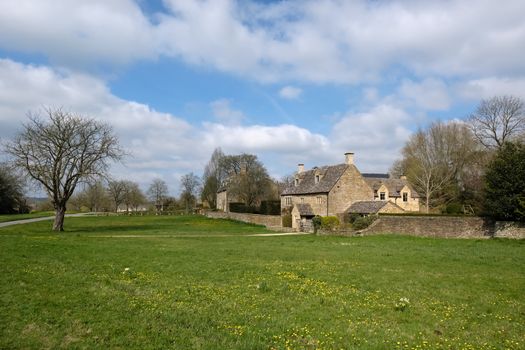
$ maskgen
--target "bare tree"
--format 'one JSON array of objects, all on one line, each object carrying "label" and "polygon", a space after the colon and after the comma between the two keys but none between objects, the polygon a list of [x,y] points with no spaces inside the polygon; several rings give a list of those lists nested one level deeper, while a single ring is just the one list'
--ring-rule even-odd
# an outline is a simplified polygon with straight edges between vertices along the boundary
[{"label": "bare tree", "polygon": [[113,202],[115,212],[117,212],[120,205],[123,203],[125,194],[125,188],[126,184],[125,181],[121,180],[111,180],[108,182],[108,186],[107,191]]},{"label": "bare tree", "polygon": [[261,200],[268,196],[271,192],[273,183],[268,174],[263,164],[258,160],[257,156],[249,154],[240,154],[242,155],[225,156],[222,158],[221,163],[224,173],[228,174],[228,189],[232,195],[237,198],[248,206],[255,206],[259,204]]},{"label": "bare tree", "polygon": [[185,205],[186,212],[189,212],[191,207],[195,205],[196,200],[196,196],[198,192],[201,183],[199,177],[192,173],[181,176],[181,186],[182,188],[181,199]]},{"label": "bare tree", "polygon": [[207,201],[209,205],[212,209],[216,208],[216,200],[217,192],[225,179],[225,175],[222,167],[221,166],[221,161],[224,156],[224,154],[220,148],[216,148],[213,153],[209,161],[204,170],[203,179],[203,185],[201,193],[201,198],[203,201]]},{"label": "bare tree", "polygon": [[482,100],[475,112],[468,117],[468,122],[471,129],[478,141],[487,148],[500,148],[506,141],[510,141],[517,137],[522,137],[525,131],[525,112],[523,100],[513,96],[497,96],[487,100]]},{"label": "bare tree", "polygon": [[130,181],[124,181],[124,189],[123,202],[126,206],[126,211],[129,212],[130,208],[136,211],[139,205],[143,204],[146,200],[144,195],[140,189],[138,184],[134,182]]},{"label": "bare tree", "polygon": [[29,115],[29,122],[24,125],[23,131],[16,136],[14,140],[6,145],[6,152],[13,157],[15,165],[27,172],[31,178],[41,184],[50,197],[55,211],[55,219],[53,225],[53,231],[63,231],[63,227],[67,201],[72,196],[77,185],[82,180],[105,173],[111,160],[120,160],[123,154],[118,144],[118,140],[109,125],[85,117],[79,114],[75,114],[58,109],[49,108],[44,111],[47,116],[47,120],[43,120],[39,115]]},{"label": "bare tree", "polygon": [[473,163],[478,151],[472,135],[469,130],[464,124],[453,122],[432,124],[428,130],[420,130],[411,137],[403,149],[403,159],[401,164],[395,164],[393,168],[397,173],[404,173],[415,188],[425,199],[425,208],[427,213],[432,204],[437,204],[448,197],[455,196],[450,192],[456,190],[456,188],[464,186],[466,170]]},{"label": "bare tree", "polygon": [[147,192],[148,197],[154,204],[156,208],[157,213],[161,212],[164,208],[164,202],[168,195],[168,188],[166,182],[161,179],[154,179]]},{"label": "bare tree", "polygon": [[86,206],[89,210],[93,212],[97,212],[105,208],[107,209],[109,205],[109,199],[106,192],[104,187],[101,181],[93,181],[85,184],[83,191],[75,195],[71,200],[72,201],[75,199],[82,206]]}]

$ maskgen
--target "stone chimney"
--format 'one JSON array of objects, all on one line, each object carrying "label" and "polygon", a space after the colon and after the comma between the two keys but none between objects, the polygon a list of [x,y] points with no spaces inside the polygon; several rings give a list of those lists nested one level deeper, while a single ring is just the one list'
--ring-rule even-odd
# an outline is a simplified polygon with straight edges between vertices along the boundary
[{"label": "stone chimney", "polygon": [[407,180],[407,179],[406,175],[401,175],[400,178],[402,180]]},{"label": "stone chimney", "polygon": [[353,165],[354,163],[354,153],[352,152],[349,152],[345,153],[345,163],[349,165]]},{"label": "stone chimney", "polygon": [[300,163],[299,165],[298,163],[298,168],[297,172],[300,173],[304,172],[304,164]]}]

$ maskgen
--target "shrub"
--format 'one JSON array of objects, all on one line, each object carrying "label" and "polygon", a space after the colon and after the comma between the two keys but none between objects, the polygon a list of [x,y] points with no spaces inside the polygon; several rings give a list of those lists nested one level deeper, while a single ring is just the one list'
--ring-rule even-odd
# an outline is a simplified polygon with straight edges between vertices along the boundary
[{"label": "shrub", "polygon": [[340,224],[340,223],[339,219],[335,216],[327,216],[321,218],[321,228],[328,231],[334,231]]},{"label": "shrub", "polygon": [[377,217],[374,215],[375,216],[370,216],[360,217],[355,220],[352,225],[354,229],[359,230],[365,229],[366,228],[375,221]]},{"label": "shrub", "polygon": [[350,213],[348,216],[348,222],[352,224],[359,218],[361,217],[361,215],[357,213]]},{"label": "shrub", "polygon": [[443,212],[446,214],[463,214],[463,208],[462,204],[453,202],[446,205]]},{"label": "shrub", "polygon": [[292,216],[291,214],[287,214],[282,216],[282,226],[285,227],[292,227]]},{"label": "shrub", "polygon": [[233,202],[229,204],[229,208],[231,212],[244,213],[258,213],[257,208],[249,206],[248,206],[243,203],[241,203]]},{"label": "shrub", "polygon": [[313,227],[314,229],[314,233],[317,233],[318,229],[321,227],[322,222],[322,218],[319,216],[315,216],[312,220]]},{"label": "shrub", "polygon": [[280,215],[280,207],[281,203],[280,200],[270,200],[266,201],[261,201],[260,209],[259,210],[260,214],[267,215]]}]

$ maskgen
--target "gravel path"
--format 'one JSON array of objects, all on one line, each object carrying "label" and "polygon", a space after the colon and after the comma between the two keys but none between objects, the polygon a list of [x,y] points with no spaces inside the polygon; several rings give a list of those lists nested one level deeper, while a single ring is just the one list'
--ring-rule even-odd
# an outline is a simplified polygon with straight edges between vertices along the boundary
[{"label": "gravel path", "polygon": [[[48,216],[50,217],[45,217],[21,220],[11,221],[0,223],[0,227],[4,227],[13,225],[30,223],[35,222],[41,221],[52,220],[54,219],[54,216]],[[77,214],[67,214],[64,216],[69,217],[76,217],[88,215],[91,213],[79,213]]]}]

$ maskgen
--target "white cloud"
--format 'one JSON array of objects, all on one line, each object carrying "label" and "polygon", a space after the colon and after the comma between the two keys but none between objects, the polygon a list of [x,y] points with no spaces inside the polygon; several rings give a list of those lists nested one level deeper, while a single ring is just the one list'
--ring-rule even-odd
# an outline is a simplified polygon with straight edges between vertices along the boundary
[{"label": "white cloud", "polygon": [[413,104],[426,110],[447,110],[451,104],[451,98],[448,93],[448,89],[445,83],[441,80],[428,78],[420,82],[413,82],[415,81],[405,79],[400,86],[399,91],[400,96],[407,99]]},{"label": "white cloud", "polygon": [[390,105],[382,104],[361,113],[348,113],[338,122],[334,125],[331,135],[332,147],[332,151],[336,151],[339,161],[342,162],[342,155],[348,151],[355,153],[356,162],[361,170],[367,172],[387,172],[393,161],[399,157],[399,152],[411,133],[411,130],[407,127],[413,122],[408,114],[403,110]]},{"label": "white cloud", "polygon": [[281,88],[279,92],[279,96],[282,98],[291,100],[299,98],[302,93],[302,89],[296,87],[290,86],[286,86],[282,88]]},{"label": "white cloud", "polygon": [[89,65],[97,62],[121,64],[144,58],[152,58],[156,56],[158,43],[156,42],[153,27],[133,0],[116,0],[112,1],[100,0],[79,1],[59,0],[3,0],[0,4],[0,47],[5,49],[24,52],[44,54],[56,62],[69,66]]},{"label": "white cloud", "polygon": [[195,65],[204,66],[262,81],[282,81],[291,80],[317,82],[356,83],[380,81],[388,70],[393,75],[408,71],[420,78],[431,76],[460,77],[525,75],[525,20],[525,8],[521,0],[506,0],[505,6],[490,0],[477,1],[474,6],[470,0],[416,2],[408,1],[371,2],[364,0],[347,2],[334,0],[266,3],[225,0],[165,0],[168,12],[156,15],[151,22],[133,0],[98,0],[82,1],[56,0],[5,0],[0,3],[0,47],[9,50],[42,54],[68,67],[81,64],[106,63],[120,64],[143,59],[153,59],[161,55],[178,58]]},{"label": "white cloud", "polygon": [[455,88],[457,92],[463,99],[474,100],[486,99],[500,95],[513,95],[525,99],[525,77],[515,77],[511,78],[497,77],[490,77],[486,78],[474,79],[459,83]]},{"label": "white cloud", "polygon": [[[144,189],[156,177],[165,178],[175,194],[180,176],[191,171],[197,174],[201,173],[214,148],[221,147],[228,153],[254,152],[263,159],[271,173],[287,172],[287,168],[281,167],[298,154],[304,154],[310,157],[328,152],[330,144],[325,137],[293,125],[264,126],[260,125],[246,126],[215,123],[210,122],[195,126],[179,117],[153,110],[149,106],[136,102],[123,100],[113,95],[102,81],[84,74],[68,73],[62,74],[48,67],[27,65],[0,58],[0,137],[4,140],[12,137],[25,119],[26,112],[40,110],[42,106],[62,106],[66,109],[87,115],[109,123],[114,127],[124,149],[132,154],[123,164],[113,167],[112,175],[118,178],[124,178],[138,181]],[[229,108],[229,102],[225,100],[215,101],[215,107],[223,111],[225,106]]]},{"label": "white cloud", "polygon": [[324,136],[310,132],[309,130],[292,125],[265,126],[261,125],[228,127],[224,125],[209,123],[205,124],[206,132],[207,142],[213,144],[219,144],[223,147],[225,151],[235,153],[245,152],[250,153],[268,152],[285,153],[308,152],[314,153],[325,152],[329,147],[329,142]]},{"label": "white cloud", "polygon": [[229,125],[239,125],[245,119],[245,115],[242,111],[231,108],[231,101],[227,99],[219,99],[211,103],[212,112],[216,119],[221,123]]}]

